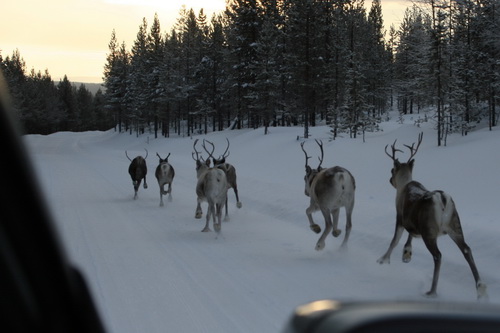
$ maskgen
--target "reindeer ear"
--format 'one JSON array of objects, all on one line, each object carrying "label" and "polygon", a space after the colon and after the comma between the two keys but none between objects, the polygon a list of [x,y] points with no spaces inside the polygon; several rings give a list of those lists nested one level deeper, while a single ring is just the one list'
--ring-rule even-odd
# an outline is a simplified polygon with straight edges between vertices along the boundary
[{"label": "reindeer ear", "polygon": [[394,168],[396,169],[400,167],[401,166],[401,162],[400,164],[399,160],[395,159],[397,160],[394,160]]},{"label": "reindeer ear", "polygon": [[310,174],[312,170],[310,166],[308,165],[306,165],[306,174]]},{"label": "reindeer ear", "polygon": [[414,165],[415,160],[413,159],[412,159],[408,162],[408,166],[409,165],[412,170]]}]

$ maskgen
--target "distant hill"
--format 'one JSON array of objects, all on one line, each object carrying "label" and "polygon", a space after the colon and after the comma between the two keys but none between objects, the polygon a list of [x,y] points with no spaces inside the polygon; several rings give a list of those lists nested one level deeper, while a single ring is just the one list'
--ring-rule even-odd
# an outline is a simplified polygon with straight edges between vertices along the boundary
[{"label": "distant hill", "polygon": [[104,93],[105,89],[102,85],[102,83],[90,83],[76,82],[72,82],[73,85],[78,88],[82,84],[84,84],[86,88],[87,89],[93,94],[95,95],[98,90],[101,89],[102,93],[103,91]]}]

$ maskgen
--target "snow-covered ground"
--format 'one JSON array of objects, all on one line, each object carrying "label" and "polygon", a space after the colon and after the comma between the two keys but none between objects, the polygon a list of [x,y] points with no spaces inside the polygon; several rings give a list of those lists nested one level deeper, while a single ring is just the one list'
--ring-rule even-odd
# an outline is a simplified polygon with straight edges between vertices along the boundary
[{"label": "snow-covered ground", "polygon": [[[30,135],[25,138],[64,244],[72,261],[84,272],[108,331],[113,332],[276,332],[281,330],[296,306],[318,299],[355,300],[425,300],[423,295],[430,287],[434,262],[420,239],[414,241],[412,263],[401,263],[401,253],[405,235],[393,253],[390,265],[379,265],[376,261],[386,250],[393,235],[395,219],[394,190],[388,183],[392,161],[384,154],[384,147],[398,139],[399,144],[412,144],[420,131],[424,131],[424,140],[415,158],[414,177],[430,189],[443,189],[452,195],[457,205],[467,242],[470,246],[483,281],[488,285],[489,303],[500,303],[500,255],[498,207],[500,195],[499,155],[500,127],[491,131],[480,129],[466,136],[455,135],[449,136],[447,147],[437,147],[436,134],[429,123],[417,128],[410,117],[401,125],[394,119],[382,124],[383,132],[367,134],[366,141],[344,137],[329,142],[329,128],[325,126],[311,128],[311,138],[305,144],[312,166],[316,166],[319,151],[313,139],[323,139],[325,149],[324,166],[340,165],[350,170],[355,177],[357,186],[352,230],[347,252],[339,249],[343,234],[339,238],[327,237],[325,250],[319,252],[314,249],[318,236],[310,230],[305,213],[309,200],[304,194],[304,155],[296,138],[304,133],[302,128],[272,128],[267,136],[262,129],[218,132],[192,138],[154,139],[152,135],[137,136],[113,132],[59,133],[47,136]],[[236,166],[242,209],[236,209],[234,193],[229,190],[229,222],[223,222],[221,233],[201,233],[206,219],[195,220],[195,164],[191,155],[194,138],[207,138],[216,144],[218,155],[225,149],[226,137],[231,141],[229,162]],[[461,253],[449,237],[441,237],[439,243],[443,259],[436,301],[476,302],[476,293],[471,272]],[[159,208],[159,188],[153,173],[158,162],[156,152],[163,156],[171,153],[169,160],[176,170],[171,201]],[[148,189],[140,188],[138,200],[133,200],[133,187],[127,171],[129,162],[125,155],[145,155],[144,148],[148,149]],[[345,216],[342,209],[339,226],[344,230]],[[318,211],[313,217],[323,227],[321,215]],[[399,157],[406,162],[408,151]]]}]

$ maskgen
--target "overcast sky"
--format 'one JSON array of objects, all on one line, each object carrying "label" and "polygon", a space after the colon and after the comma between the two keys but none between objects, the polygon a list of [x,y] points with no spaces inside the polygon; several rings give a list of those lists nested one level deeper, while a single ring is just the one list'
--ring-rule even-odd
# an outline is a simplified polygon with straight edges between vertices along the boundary
[{"label": "overcast sky", "polygon": [[[71,82],[101,82],[105,61],[112,30],[115,29],[118,41],[124,41],[128,49],[130,49],[144,17],[150,25],[156,12],[159,16],[162,32],[168,32],[175,23],[182,5],[194,9],[197,14],[202,7],[209,19],[214,12],[219,12],[225,8],[225,0],[52,0],[11,0],[2,2],[0,13],[0,51],[3,57],[10,56],[14,50],[18,49],[27,66],[28,73],[33,67],[36,71],[48,70],[53,80],[58,81],[66,74]],[[406,7],[410,6],[411,2],[407,0],[382,0],[384,22],[388,28],[391,22],[398,26]],[[372,1],[365,0],[368,7]]]}]

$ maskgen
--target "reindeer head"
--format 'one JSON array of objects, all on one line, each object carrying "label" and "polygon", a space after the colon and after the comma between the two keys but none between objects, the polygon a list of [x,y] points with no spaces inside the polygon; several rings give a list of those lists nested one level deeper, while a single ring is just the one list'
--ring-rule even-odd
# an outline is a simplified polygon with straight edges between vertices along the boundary
[{"label": "reindeer head", "polygon": [[318,173],[323,169],[321,166],[324,157],[323,144],[321,140],[315,140],[319,147],[320,147],[321,153],[321,157],[318,157],[319,161],[319,166],[315,169],[311,168],[308,164],[308,159],[312,157],[308,156],[304,148],[303,149],[305,141],[301,143],[301,147],[305,155],[306,160],[305,163],[305,169],[306,173],[304,177],[305,185],[305,194],[306,196],[310,196],[310,187],[312,182]]},{"label": "reindeer head", "polygon": [[171,153],[169,153],[165,159],[162,159],[160,155],[157,152],[157,155],[159,159],[159,164],[164,163],[168,163],[168,159]]},{"label": "reindeer head", "polygon": [[[198,176],[205,170],[209,168],[210,166],[210,159],[208,158],[204,161],[203,157],[199,154],[202,153],[196,150],[196,145],[198,141],[198,139],[196,139],[193,145],[193,148],[194,152],[192,153],[192,157],[196,162],[196,171]],[[203,144],[204,148],[206,147]],[[196,153],[196,158],[195,156]]]},{"label": "reindeer head", "polygon": [[[230,143],[228,139],[226,137],[227,145],[225,152],[217,159],[213,157],[212,158],[214,166],[218,166],[224,164],[226,161],[226,159],[229,155],[230,154],[228,150],[229,150]],[[213,148],[214,144],[208,141],[206,141],[209,142],[212,146]]]},{"label": "reindeer head", "polygon": [[395,156],[396,152],[402,152],[404,151],[395,148],[396,141],[391,145],[392,155],[387,152],[388,144],[385,148],[385,152],[393,161],[393,167],[391,170],[391,175],[390,182],[393,187],[397,189],[405,185],[412,180],[412,172],[415,160],[413,158],[416,154],[421,143],[423,138],[423,132],[419,134],[418,140],[416,148],[414,142],[411,146],[407,145],[403,145],[410,150],[410,156],[407,162],[401,163]]}]

